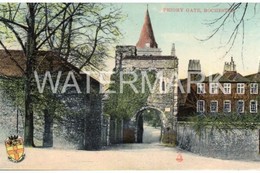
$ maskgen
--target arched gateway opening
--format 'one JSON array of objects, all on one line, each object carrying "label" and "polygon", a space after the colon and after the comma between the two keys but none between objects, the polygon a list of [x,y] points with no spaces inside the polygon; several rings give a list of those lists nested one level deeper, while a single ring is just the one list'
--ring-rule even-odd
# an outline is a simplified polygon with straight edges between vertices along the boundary
[{"label": "arched gateway opening", "polygon": [[157,143],[161,142],[163,132],[164,128],[164,120],[165,116],[163,112],[160,110],[156,108],[150,107],[146,107],[137,112],[137,113],[135,116],[135,142],[138,143]]}]

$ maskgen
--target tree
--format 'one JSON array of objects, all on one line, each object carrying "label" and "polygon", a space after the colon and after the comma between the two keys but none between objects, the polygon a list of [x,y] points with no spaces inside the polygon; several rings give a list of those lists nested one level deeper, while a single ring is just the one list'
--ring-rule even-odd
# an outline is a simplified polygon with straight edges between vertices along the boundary
[{"label": "tree", "polygon": [[156,128],[159,127],[161,127],[161,123],[160,114],[162,114],[158,111],[153,109],[146,109],[148,110],[144,110],[142,113],[142,114],[144,121],[148,123],[148,125]]},{"label": "tree", "polygon": [[120,33],[116,24],[119,22],[122,17],[120,9],[107,5],[101,4],[67,3],[62,3],[54,4],[42,3],[12,4],[8,3],[6,4],[1,4],[0,8],[1,12],[0,17],[0,31],[2,35],[11,40],[11,43],[17,43],[26,57],[26,68],[21,67],[17,61],[13,58],[6,45],[6,42],[1,40],[0,44],[9,56],[16,64],[23,73],[24,77],[25,99],[24,98],[25,115],[24,138],[26,146],[34,146],[33,137],[33,106],[32,93],[34,85],[33,80],[33,72],[37,69],[36,64],[39,50],[49,50],[53,51],[70,63],[72,63],[81,69],[88,65],[100,65],[99,60],[102,60],[107,55],[108,45],[116,41]]},{"label": "tree", "polygon": [[[227,49],[224,55],[224,57],[230,52],[235,44],[236,40],[240,38],[238,36],[242,37],[241,38],[241,45],[242,43],[241,52],[241,56],[243,61],[243,52],[245,37],[245,25],[246,21],[255,16],[256,12],[256,5],[258,4],[240,3],[231,3],[233,4],[228,4],[229,7],[227,8],[226,12],[218,17],[204,24],[214,28],[207,38],[203,39],[199,39],[202,41],[206,41],[211,39],[215,36],[222,31],[226,29],[228,30],[228,37],[227,37],[225,42],[225,46],[227,46]],[[249,12],[251,7],[251,10],[253,7],[253,17]],[[248,18],[246,17],[249,16]]]},{"label": "tree", "polygon": [[[133,83],[136,88],[138,92],[137,94],[129,84],[125,84],[124,83],[122,92],[120,92],[120,85],[122,84],[120,80],[120,71],[117,72],[111,76],[111,80],[116,82],[110,84],[109,89],[110,91],[114,91],[116,93],[113,93],[109,94],[109,98],[104,107],[104,109],[105,113],[113,117],[129,119],[136,114],[138,110],[139,110],[143,107],[146,106],[147,100],[151,92],[150,91],[147,85],[147,82],[146,84],[144,92],[142,92],[142,71],[140,70],[135,70],[134,72],[137,76],[137,80]],[[144,71],[146,72],[151,85],[152,85],[152,87],[156,80],[156,72],[154,71]],[[134,80],[134,78],[132,74],[127,74],[122,73],[123,79],[125,81],[130,81]]]}]

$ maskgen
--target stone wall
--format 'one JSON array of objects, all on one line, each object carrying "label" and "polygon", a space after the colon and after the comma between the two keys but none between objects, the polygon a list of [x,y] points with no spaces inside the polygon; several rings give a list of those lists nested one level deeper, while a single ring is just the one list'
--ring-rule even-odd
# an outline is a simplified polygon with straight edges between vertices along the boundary
[{"label": "stone wall", "polygon": [[104,115],[100,118],[102,118],[102,122],[101,135],[101,140],[102,146],[106,146],[110,144],[109,136],[110,132],[110,117],[105,115]]},{"label": "stone wall", "polygon": [[[101,101],[102,95],[98,93],[99,85],[93,82],[90,94],[82,92],[83,93],[75,93],[75,91],[69,91],[63,94],[55,94],[51,96],[58,101],[46,101],[45,103],[41,103],[42,107],[33,108],[38,110],[34,112],[34,141],[37,146],[61,148],[83,149],[90,150],[96,150],[101,148],[101,132],[102,108]],[[3,92],[0,87],[0,129],[1,127],[0,136],[1,141],[5,140],[8,136],[17,134],[16,128],[18,123],[18,135],[23,136],[24,130],[24,122],[23,111],[18,111],[18,122],[17,119],[17,109],[13,102],[4,97],[3,96]],[[56,107],[50,104],[55,104],[59,102],[59,111],[55,110],[51,110]],[[79,86],[86,86],[83,82]],[[82,91],[86,91],[86,89],[82,89]],[[87,81],[84,78],[83,81]]]},{"label": "stone wall", "polygon": [[119,119],[117,119],[111,118],[110,121],[110,129],[109,138],[110,144],[115,144],[122,143],[123,141],[123,120]]},{"label": "stone wall", "polygon": [[[0,141],[3,141],[8,138],[8,136],[16,134],[21,135],[23,135],[23,124],[24,120],[22,115],[19,109],[17,111],[17,109],[10,100],[5,99],[7,98],[1,97],[2,93],[5,92],[0,89],[0,130]],[[18,134],[17,131],[17,124],[18,126]]]},{"label": "stone wall", "polygon": [[178,122],[177,127],[177,143],[179,147],[185,150],[198,154],[205,156],[224,159],[230,160],[228,159],[260,160],[260,148],[259,144],[260,138],[260,130],[232,129],[232,131],[225,131],[225,129],[218,130],[209,128],[203,128],[200,132],[196,132],[192,127],[192,124]]}]

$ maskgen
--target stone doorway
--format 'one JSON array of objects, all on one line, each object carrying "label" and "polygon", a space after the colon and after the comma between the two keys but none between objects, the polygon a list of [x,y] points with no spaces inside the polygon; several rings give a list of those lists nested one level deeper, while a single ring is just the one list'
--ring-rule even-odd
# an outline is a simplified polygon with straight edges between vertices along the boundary
[{"label": "stone doorway", "polygon": [[161,140],[162,136],[162,132],[163,128],[161,119],[162,113],[159,111],[155,109],[149,109],[149,108],[139,112],[136,116],[136,142],[139,143],[159,143]]}]

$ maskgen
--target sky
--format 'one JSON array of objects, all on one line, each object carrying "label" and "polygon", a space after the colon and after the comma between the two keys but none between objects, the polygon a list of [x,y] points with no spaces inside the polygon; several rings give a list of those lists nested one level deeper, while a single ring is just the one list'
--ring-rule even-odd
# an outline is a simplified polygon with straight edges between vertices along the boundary
[{"label": "sky", "polygon": [[[223,12],[213,12],[205,11],[205,9],[210,9],[215,10],[219,9],[224,10],[230,6],[226,3],[217,4],[215,3],[167,3],[163,4],[159,3],[148,4],[149,12],[156,41],[159,47],[162,51],[162,55],[170,55],[172,43],[175,43],[176,50],[176,54],[179,60],[179,78],[185,78],[187,75],[187,70],[189,59],[200,59],[202,70],[207,76],[214,73],[223,73],[224,62],[230,61],[232,55],[237,67],[237,71],[243,75],[255,73],[258,71],[260,56],[260,37],[259,33],[260,23],[260,5],[249,4],[245,20],[245,30],[243,51],[242,50],[242,29],[238,30],[238,35],[235,43],[230,52],[224,57],[225,54],[229,47],[225,46],[228,38],[232,32],[235,26],[233,20],[228,20],[228,22],[222,30],[214,37],[208,41],[201,41],[198,39],[205,39],[210,35],[215,27],[213,26],[209,26],[205,24],[219,17],[225,13]],[[114,4],[122,7],[122,12],[127,15],[126,19],[121,23],[119,25],[123,34],[123,38],[119,41],[118,45],[135,45],[138,40],[144,20],[145,13],[148,5],[144,3],[124,3],[122,4]],[[111,70],[114,66],[114,59],[110,59],[107,64]],[[237,12],[236,19],[239,20],[242,13],[242,9]],[[111,48],[112,55],[114,58],[114,47]],[[243,52],[243,56],[240,53]]]}]

